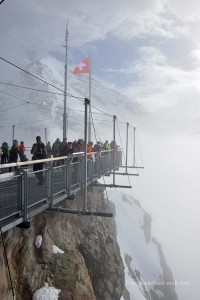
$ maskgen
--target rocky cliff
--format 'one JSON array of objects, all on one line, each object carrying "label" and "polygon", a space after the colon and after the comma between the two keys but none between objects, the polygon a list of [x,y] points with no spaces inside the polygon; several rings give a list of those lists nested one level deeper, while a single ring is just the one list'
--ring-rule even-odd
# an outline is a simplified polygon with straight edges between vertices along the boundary
[{"label": "rocky cliff", "polygon": [[[19,228],[15,228],[4,234],[5,246],[9,263],[13,284],[15,291],[17,300],[25,300],[32,299],[34,293],[46,283],[60,290],[59,299],[72,300],[90,300],[94,299],[103,300],[120,299],[124,289],[124,268],[116,238],[114,219],[88,216],[82,216],[46,211],[35,217],[32,221],[32,227],[26,231]],[[0,246],[0,299],[5,300],[9,300],[13,299],[10,280],[5,258],[3,250],[2,240]],[[104,211],[108,210],[108,206],[104,198],[102,189],[89,187],[88,192],[89,209]],[[75,200],[67,200],[62,202],[62,207],[69,207],[82,208],[82,194],[78,193]],[[39,234],[42,238],[42,243],[36,247],[35,241]],[[63,250],[65,253],[53,253],[53,246]]]}]

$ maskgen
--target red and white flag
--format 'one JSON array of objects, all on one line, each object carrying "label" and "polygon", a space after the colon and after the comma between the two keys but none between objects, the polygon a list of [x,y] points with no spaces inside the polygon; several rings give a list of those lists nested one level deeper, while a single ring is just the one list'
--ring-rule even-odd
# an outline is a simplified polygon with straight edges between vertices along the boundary
[{"label": "red and white flag", "polygon": [[85,58],[80,65],[75,67],[73,72],[76,76],[76,74],[85,73],[89,73],[89,58]]}]

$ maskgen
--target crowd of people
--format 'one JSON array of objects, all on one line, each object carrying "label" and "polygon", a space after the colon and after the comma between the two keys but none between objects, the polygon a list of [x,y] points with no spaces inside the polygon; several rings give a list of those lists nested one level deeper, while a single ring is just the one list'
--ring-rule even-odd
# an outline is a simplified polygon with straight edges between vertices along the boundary
[{"label": "crowd of people", "polygon": [[[85,148],[85,143],[83,139],[79,139],[78,141],[74,140],[73,142],[68,142],[66,137],[62,140],[62,143],[58,137],[51,147],[50,141],[45,145],[42,141],[40,136],[36,136],[36,143],[33,144],[31,150],[32,160],[39,160],[53,157],[54,158],[59,157],[68,156],[74,153],[84,152]],[[21,162],[25,162],[29,160],[28,159],[25,154],[26,150],[23,140],[18,145],[18,141],[14,138],[12,147],[11,148],[7,142],[3,142],[0,148],[1,164],[16,163],[19,158]],[[109,150],[114,149],[118,147],[113,140],[110,144],[107,139],[104,143],[99,141],[94,145],[93,142],[88,142],[87,147],[87,153],[98,152],[105,150]],[[33,171],[43,170],[43,162],[39,163],[33,164]],[[38,178],[42,183],[43,180],[44,179]],[[11,171],[11,168],[8,169]]]}]

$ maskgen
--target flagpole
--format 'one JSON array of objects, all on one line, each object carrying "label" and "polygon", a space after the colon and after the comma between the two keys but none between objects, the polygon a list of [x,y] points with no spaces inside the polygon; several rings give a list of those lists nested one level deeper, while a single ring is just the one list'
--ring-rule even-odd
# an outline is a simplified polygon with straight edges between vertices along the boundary
[{"label": "flagpole", "polygon": [[90,99],[89,108],[89,115],[88,130],[88,141],[91,141],[91,55],[89,55],[89,101]]},{"label": "flagpole", "polygon": [[64,104],[63,121],[63,139],[66,138],[67,138],[68,125],[68,121],[67,108],[67,61],[68,55],[67,57],[68,43],[68,34],[69,36],[68,27],[68,22],[67,20],[66,30],[66,34],[65,38],[66,44],[64,46],[66,50],[65,61],[65,73],[64,90]]}]

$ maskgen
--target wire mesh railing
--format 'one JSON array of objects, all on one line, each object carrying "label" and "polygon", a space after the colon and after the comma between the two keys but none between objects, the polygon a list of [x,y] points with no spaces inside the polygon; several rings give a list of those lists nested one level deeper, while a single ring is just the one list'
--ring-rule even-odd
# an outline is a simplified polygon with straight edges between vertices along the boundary
[{"label": "wire mesh railing", "polygon": [[[70,157],[54,158],[35,161],[30,161],[23,163],[0,165],[0,169],[11,167],[16,169],[15,172],[7,173],[0,175],[0,226],[4,232],[5,231],[28,220],[35,215],[74,194],[84,187],[84,159],[83,154],[78,153]],[[117,169],[121,163],[121,156],[120,151],[117,151],[115,157],[116,157],[114,165],[114,151],[106,151],[101,153],[93,153],[88,155],[87,160],[87,183],[88,185],[96,181],[104,175],[108,175],[114,168]],[[32,165],[36,163],[43,163],[43,170],[33,171]]]}]

